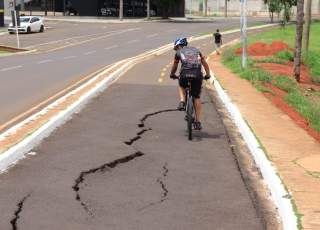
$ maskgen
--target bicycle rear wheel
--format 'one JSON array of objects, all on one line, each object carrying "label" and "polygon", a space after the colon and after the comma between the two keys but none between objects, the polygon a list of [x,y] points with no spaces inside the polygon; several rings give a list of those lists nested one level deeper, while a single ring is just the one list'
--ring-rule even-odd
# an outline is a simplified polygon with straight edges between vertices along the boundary
[{"label": "bicycle rear wheel", "polygon": [[194,107],[193,103],[193,99],[192,97],[188,97],[187,104],[186,112],[187,114],[187,122],[188,138],[190,140],[192,140],[192,131],[193,119]]}]

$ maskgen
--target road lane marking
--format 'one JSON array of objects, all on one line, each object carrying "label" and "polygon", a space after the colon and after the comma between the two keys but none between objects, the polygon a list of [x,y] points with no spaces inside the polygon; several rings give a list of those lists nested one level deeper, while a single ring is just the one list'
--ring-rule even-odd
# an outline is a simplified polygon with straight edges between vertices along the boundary
[{"label": "road lane marking", "polygon": [[62,58],[65,60],[76,58],[76,56],[68,56],[66,57]]},{"label": "road lane marking", "polygon": [[6,68],[1,69],[0,71],[3,72],[13,70],[15,70],[24,67],[21,65],[17,65],[19,66],[14,66]]},{"label": "road lane marking", "polygon": [[103,49],[108,50],[113,49],[118,47],[118,45],[112,45],[114,46],[110,46]]},{"label": "road lane marking", "polygon": [[94,50],[92,51],[87,52],[83,55],[89,55],[93,54],[97,52],[98,51]]},{"label": "road lane marking", "polygon": [[176,29],[172,29],[168,30],[168,32],[176,32],[178,30]]},{"label": "road lane marking", "polygon": [[130,40],[132,41],[128,41],[127,44],[130,44],[138,42],[140,40]]},{"label": "road lane marking", "polygon": [[155,34],[151,34],[146,37],[149,38],[150,38],[158,36],[158,33],[153,33]]},{"label": "road lane marking", "polygon": [[48,60],[43,60],[36,63],[38,64],[42,64],[52,62],[54,61],[51,59],[46,59]]},{"label": "road lane marking", "polygon": [[[136,31],[142,29],[139,27],[133,27],[135,28],[131,28],[122,30],[116,30],[107,32],[88,35],[84,35],[72,37],[64,39],[52,41],[46,43],[38,44],[37,47],[47,45],[55,44],[63,42],[68,42],[73,40],[75,42],[70,42],[70,44],[62,47],[54,48],[50,50],[49,50],[46,52],[58,50],[64,48],[71,46],[80,45],[88,42],[113,36],[121,34],[128,32]],[[36,46],[32,45],[34,46],[25,47],[28,49],[35,48]],[[85,40],[80,41],[76,39],[80,39],[83,38],[88,38]]]}]

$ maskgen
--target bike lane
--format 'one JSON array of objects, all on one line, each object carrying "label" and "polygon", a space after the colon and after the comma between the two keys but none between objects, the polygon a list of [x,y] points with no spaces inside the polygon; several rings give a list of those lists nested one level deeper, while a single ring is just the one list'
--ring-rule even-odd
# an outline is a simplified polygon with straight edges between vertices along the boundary
[{"label": "bike lane", "polygon": [[[46,139],[22,161],[0,177],[0,208],[2,215],[0,222],[0,229],[159,229],[263,229],[263,224],[241,176],[222,121],[209,93],[203,90],[203,130],[195,134],[194,142],[187,141],[186,125],[184,119],[184,113],[175,111],[177,104],[177,82],[169,79],[169,64],[174,54],[169,52],[137,65],[90,103],[79,113],[75,114],[72,119]],[[194,44],[210,51],[210,44],[206,41]]]}]

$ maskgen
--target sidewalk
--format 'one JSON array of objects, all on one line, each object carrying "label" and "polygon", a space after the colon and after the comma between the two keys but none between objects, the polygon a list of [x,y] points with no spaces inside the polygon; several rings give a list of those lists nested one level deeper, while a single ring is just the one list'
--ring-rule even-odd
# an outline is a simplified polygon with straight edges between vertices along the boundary
[{"label": "sidewalk", "polygon": [[214,72],[217,78],[234,103],[238,108],[244,118],[252,128],[266,150],[269,158],[277,169],[285,185],[292,194],[294,200],[297,206],[298,213],[302,214],[302,225],[304,229],[320,229],[320,198],[319,194],[320,186],[320,144],[299,127],[285,114],[273,105],[264,95],[259,92],[247,81],[242,79],[234,74],[220,62],[220,56],[215,55],[210,57],[209,63],[210,67]]}]

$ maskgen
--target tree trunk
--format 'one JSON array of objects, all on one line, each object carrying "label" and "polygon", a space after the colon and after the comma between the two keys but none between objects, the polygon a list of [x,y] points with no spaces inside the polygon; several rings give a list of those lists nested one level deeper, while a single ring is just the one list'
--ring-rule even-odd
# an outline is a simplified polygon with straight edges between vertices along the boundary
[{"label": "tree trunk", "polygon": [[225,0],[225,8],[224,15],[226,19],[228,16],[228,0]]},{"label": "tree trunk", "polygon": [[305,52],[307,58],[308,55],[309,43],[310,30],[311,20],[312,17],[311,12],[312,0],[307,0],[306,3],[306,10],[305,25],[303,37],[303,48]]},{"label": "tree trunk", "polygon": [[297,5],[297,17],[296,22],[297,20],[296,29],[296,40],[295,49],[294,68],[294,74],[297,81],[300,82],[301,64],[301,59],[302,41],[303,31],[304,11],[304,0],[298,0]]},{"label": "tree trunk", "polygon": [[206,16],[207,16],[208,10],[208,0],[206,0],[204,1],[204,5],[205,13],[204,11],[205,15]]}]

